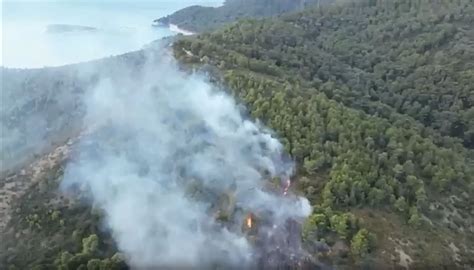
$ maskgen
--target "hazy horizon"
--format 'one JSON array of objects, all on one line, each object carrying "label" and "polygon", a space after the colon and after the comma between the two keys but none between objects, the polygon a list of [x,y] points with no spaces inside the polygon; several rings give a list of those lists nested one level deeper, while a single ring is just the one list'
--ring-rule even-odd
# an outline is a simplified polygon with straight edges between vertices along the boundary
[{"label": "hazy horizon", "polygon": [[[12,68],[36,68],[48,66],[59,66],[97,59],[140,49],[145,45],[155,40],[175,34],[166,28],[155,28],[151,26],[153,20],[171,13],[191,4],[218,5],[220,1],[184,1],[174,2],[166,0],[160,1],[144,1],[136,2],[126,1],[112,2],[107,0],[95,2],[78,0],[67,1],[61,0],[43,2],[37,1],[17,1],[3,0],[2,5],[1,45],[2,55],[0,59],[1,66]],[[51,33],[47,31],[49,25],[55,24],[74,25],[92,27],[96,29],[95,31],[68,31]]]}]

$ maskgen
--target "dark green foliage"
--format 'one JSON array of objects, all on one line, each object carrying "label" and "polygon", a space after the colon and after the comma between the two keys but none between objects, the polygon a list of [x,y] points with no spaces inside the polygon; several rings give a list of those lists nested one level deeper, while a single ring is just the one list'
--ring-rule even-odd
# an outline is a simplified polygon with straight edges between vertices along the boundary
[{"label": "dark green foliage", "polygon": [[[116,247],[108,233],[100,229],[101,225],[100,216],[82,202],[80,194],[65,198],[58,194],[59,182],[62,178],[63,170],[59,164],[47,170],[45,175],[39,182],[28,189],[23,197],[12,206],[14,210],[9,226],[2,237],[2,243],[0,247],[0,268],[7,266],[16,267],[20,269],[63,269],[67,270],[86,269],[89,260],[96,258],[102,260],[112,257],[116,251]],[[114,268],[100,268],[103,269],[125,269],[126,265],[117,258]]]},{"label": "dark green foliage", "polygon": [[457,226],[443,222],[443,213],[434,218],[433,203],[452,204],[445,199],[450,195],[457,195],[463,207],[456,208],[467,217],[472,210],[472,190],[474,186],[473,145],[472,141],[474,93],[474,33],[472,29],[474,18],[474,6],[471,0],[447,1],[381,1],[345,1],[344,5],[309,9],[302,12],[264,20],[244,20],[215,32],[178,40],[174,45],[175,56],[183,63],[191,66],[212,65],[219,67],[218,79],[239,100],[246,105],[252,117],[260,119],[277,133],[285,147],[297,161],[299,185],[312,202],[316,210],[305,225],[304,237],[310,241],[324,239],[329,243],[342,239],[353,244],[352,253],[354,258],[361,258],[373,250],[371,234],[348,217],[358,209],[369,207],[395,213],[413,230],[428,226],[424,221],[426,215],[441,223],[440,228]]},{"label": "dark green foliage", "polygon": [[[202,36],[205,45],[200,46],[199,55],[207,55],[207,48],[225,53],[213,56],[229,66],[243,66],[254,71],[273,75],[277,72],[274,67],[279,67],[287,77],[317,88],[330,98],[356,109],[395,121],[400,121],[400,114],[406,115],[424,125],[436,129],[441,135],[460,138],[467,147],[473,148],[474,108],[474,68],[472,64],[474,57],[472,24],[474,8],[469,0],[462,1],[422,2],[406,7],[391,1],[381,1],[381,6],[347,5],[342,8],[327,8],[314,9],[272,20],[243,22],[211,34]],[[198,46],[189,46],[195,51]],[[219,59],[223,56],[228,59]]]},{"label": "dark green foliage", "polygon": [[366,229],[360,229],[354,236],[351,241],[351,251],[352,255],[358,258],[364,257],[367,256],[375,244],[375,236],[367,231]]},{"label": "dark green foliage", "polygon": [[[380,1],[382,6],[346,5],[342,8],[314,9],[277,19],[257,21],[244,21],[217,32],[179,41],[175,45],[176,56],[183,61],[195,61],[205,56],[209,61],[226,67],[224,79],[235,95],[248,106],[252,116],[263,120],[280,135],[287,148],[308,175],[329,171],[327,183],[322,194],[323,205],[330,206],[380,205],[388,203],[401,212],[408,212],[408,207],[426,205],[426,187],[443,193],[473,182],[472,162],[462,144],[446,135],[458,135],[462,138],[464,133],[453,134],[436,127],[433,120],[445,114],[462,115],[472,107],[471,99],[474,95],[472,76],[462,79],[465,73],[473,70],[468,59],[474,55],[474,50],[468,46],[459,55],[456,48],[469,41],[467,25],[473,20],[474,8],[465,1],[446,2],[442,9],[435,3],[420,4],[401,14],[405,7],[397,2]],[[446,78],[439,82],[435,80],[429,85],[418,82],[427,69],[443,70]],[[467,100],[461,107],[439,105],[440,97],[448,103],[458,99]],[[418,104],[428,108],[429,116],[421,118],[412,109]],[[436,41],[420,49],[416,46],[422,40],[430,39],[431,35]],[[419,25],[417,29],[404,32],[393,26],[406,27],[411,24]],[[412,63],[407,62],[414,54],[422,54],[424,60]],[[451,38],[436,38],[443,28]],[[195,57],[189,57],[183,50],[191,52]],[[445,126],[455,123],[447,118]],[[399,92],[398,88],[412,90]],[[447,62],[443,66],[435,61]],[[462,122],[466,128],[471,124]],[[445,85],[449,81],[453,86]]]}]

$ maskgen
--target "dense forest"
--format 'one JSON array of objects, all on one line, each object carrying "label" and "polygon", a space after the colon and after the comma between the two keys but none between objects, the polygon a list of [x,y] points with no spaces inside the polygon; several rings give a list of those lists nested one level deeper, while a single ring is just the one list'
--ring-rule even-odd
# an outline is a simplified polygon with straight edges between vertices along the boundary
[{"label": "dense forest", "polygon": [[313,7],[302,12],[263,20],[245,20],[212,33],[182,39],[174,44],[175,55],[182,63],[207,70],[229,89],[231,93],[247,106],[252,117],[260,119],[277,132],[299,165],[298,178],[299,186],[316,208],[306,227],[305,236],[309,244],[313,239],[326,242],[333,247],[347,244],[349,257],[342,262],[394,264],[394,255],[403,248],[411,256],[406,261],[420,267],[459,267],[473,265],[473,220],[474,172],[473,168],[474,128],[474,2],[469,0],[449,1],[399,1],[347,1],[342,5]]},{"label": "dense forest", "polygon": [[323,5],[331,2],[331,0],[226,0],[222,6],[216,8],[200,6],[191,6],[178,11],[168,16],[155,20],[155,23],[163,25],[174,24],[183,29],[194,32],[201,32],[214,30],[226,24],[245,18],[249,18],[270,17],[293,11],[302,10],[307,6],[316,5]]}]

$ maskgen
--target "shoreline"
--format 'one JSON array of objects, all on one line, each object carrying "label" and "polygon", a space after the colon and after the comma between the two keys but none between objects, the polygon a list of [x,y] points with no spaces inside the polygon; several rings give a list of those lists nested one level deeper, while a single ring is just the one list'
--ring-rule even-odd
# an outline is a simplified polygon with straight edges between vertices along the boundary
[{"label": "shoreline", "polygon": [[196,33],[186,30],[179,28],[177,25],[173,24],[169,24],[169,30],[176,33],[186,35],[184,36],[195,35]]}]

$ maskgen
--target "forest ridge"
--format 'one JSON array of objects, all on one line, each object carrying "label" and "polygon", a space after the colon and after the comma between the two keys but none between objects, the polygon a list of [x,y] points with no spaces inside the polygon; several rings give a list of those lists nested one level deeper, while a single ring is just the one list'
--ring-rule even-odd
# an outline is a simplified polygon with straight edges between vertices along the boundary
[{"label": "forest ridge", "polygon": [[258,18],[276,16],[286,13],[300,11],[312,5],[323,5],[333,2],[330,0],[227,0],[219,7],[191,6],[178,11],[170,15],[155,20],[155,24],[160,25],[166,25],[173,24],[183,29],[194,32],[198,32],[211,31],[230,23],[246,18]]},{"label": "forest ridge", "polygon": [[[400,237],[400,241],[417,242],[419,247],[407,249],[416,254],[411,257],[419,266],[472,265],[472,221],[474,182],[473,162],[474,108],[474,31],[472,27],[474,12],[473,1],[401,1],[349,1],[341,5],[314,7],[301,12],[263,20],[244,20],[214,32],[180,40],[174,44],[175,57],[192,66],[215,67],[210,69],[250,111],[253,117],[261,119],[278,134],[299,165],[298,176],[300,188],[312,201],[316,209],[308,224],[307,234],[334,247],[341,239],[351,245],[351,254],[363,257],[372,252],[375,263],[388,265],[394,250],[402,249],[395,238]],[[440,253],[450,254],[449,240],[466,247],[460,261],[453,261],[452,257],[434,255]],[[394,222],[400,218],[402,228],[389,231],[378,226],[381,218]]]}]

